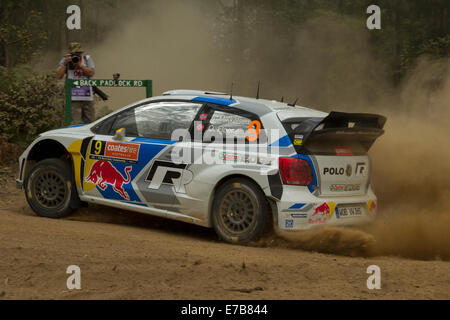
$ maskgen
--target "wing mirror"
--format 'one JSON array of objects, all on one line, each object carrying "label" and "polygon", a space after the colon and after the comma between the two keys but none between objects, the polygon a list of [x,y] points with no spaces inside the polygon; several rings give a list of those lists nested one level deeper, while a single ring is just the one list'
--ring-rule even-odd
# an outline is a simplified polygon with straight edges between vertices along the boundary
[{"label": "wing mirror", "polygon": [[126,130],[125,128],[121,128],[117,130],[116,131],[116,132],[113,138],[115,140],[123,140],[126,136]]}]

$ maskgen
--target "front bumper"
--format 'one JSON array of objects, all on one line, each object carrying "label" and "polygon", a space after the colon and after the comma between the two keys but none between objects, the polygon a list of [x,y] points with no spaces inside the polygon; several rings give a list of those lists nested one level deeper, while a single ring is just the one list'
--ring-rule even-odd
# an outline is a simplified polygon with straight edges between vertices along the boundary
[{"label": "front bumper", "polygon": [[18,160],[19,164],[18,176],[16,180],[16,186],[18,189],[22,189],[23,188],[26,165],[26,160],[25,162],[28,152],[28,148],[19,158]]},{"label": "front bumper", "polygon": [[338,226],[361,225],[373,221],[376,215],[377,199],[370,186],[365,195],[353,196],[328,197],[314,196],[306,187],[284,186],[283,196],[281,200],[276,203],[278,213],[277,218],[278,230],[286,232],[290,232],[298,230],[307,230],[322,225],[333,225]]}]

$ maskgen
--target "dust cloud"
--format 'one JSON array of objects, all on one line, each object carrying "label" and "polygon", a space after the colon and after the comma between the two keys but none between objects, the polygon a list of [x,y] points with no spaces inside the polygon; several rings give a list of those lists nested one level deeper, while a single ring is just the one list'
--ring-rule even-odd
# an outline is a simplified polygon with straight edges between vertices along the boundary
[{"label": "dust cloud", "polygon": [[[202,89],[228,92],[232,81],[236,81],[235,90],[237,94],[253,96],[258,79],[262,81],[262,94],[264,98],[278,99],[284,96],[286,100],[300,98],[300,104],[327,111],[374,112],[388,116],[385,135],[378,140],[370,152],[373,161],[372,183],[378,196],[379,218],[373,225],[364,229],[328,227],[303,233],[289,239],[270,238],[269,243],[264,240],[259,244],[339,254],[368,256],[379,255],[395,255],[417,259],[450,259],[450,129],[448,125],[450,100],[450,60],[421,59],[400,86],[394,87],[387,78],[386,65],[374,58],[369,49],[370,35],[361,20],[342,21],[347,18],[327,13],[319,13],[285,38],[271,29],[270,23],[258,27],[258,33],[239,35],[245,47],[231,49],[243,51],[241,60],[226,59],[229,47],[219,45],[228,42],[217,31],[221,20],[215,13],[220,9],[211,2],[188,1],[154,1],[142,6],[132,18],[118,26],[108,39],[88,51],[95,58],[97,70],[96,78],[111,78],[112,73],[119,72],[123,79],[153,79],[155,95],[171,89]],[[144,89],[104,89],[112,98],[106,103],[113,110],[144,97]],[[356,23],[362,24],[360,29],[351,27]]]},{"label": "dust cloud", "polygon": [[[179,89],[229,90],[229,68],[218,56],[218,52],[214,44],[215,35],[211,27],[214,23],[214,17],[206,14],[205,6],[210,6],[212,11],[217,11],[213,4],[206,4],[200,1],[158,1],[142,4],[138,13],[115,29],[107,39],[99,45],[92,48],[91,53],[96,60],[97,78],[112,78],[112,74],[117,72],[121,74],[121,79],[153,79],[153,95],[159,95],[166,90]],[[145,89],[130,89],[104,88],[111,98],[107,103],[113,110],[135,101],[145,98]]]},{"label": "dust cloud", "polygon": [[362,228],[348,228],[326,227],[287,238],[279,244],[284,247],[297,248],[322,252],[355,256],[393,255],[422,260],[450,260],[450,128],[447,123],[450,118],[450,76],[449,59],[437,60],[422,59],[402,88],[402,99],[396,101],[403,103],[401,113],[396,110],[386,113],[388,120],[385,130],[385,135],[378,140],[370,152],[373,167],[372,184],[378,197],[378,218],[372,225]]},{"label": "dust cloud", "polygon": [[[439,259],[450,260],[450,145],[448,140],[450,136],[450,128],[447,123],[450,118],[450,76],[449,59],[440,61],[421,61],[403,89],[408,110],[405,114],[392,116],[386,130],[386,135],[376,144],[371,152],[374,167],[373,176],[373,184],[379,198],[380,218],[369,231],[377,240],[376,249],[378,254],[393,254],[421,259]],[[441,73],[439,86],[432,84],[431,90],[428,84],[434,82],[438,73]]]}]

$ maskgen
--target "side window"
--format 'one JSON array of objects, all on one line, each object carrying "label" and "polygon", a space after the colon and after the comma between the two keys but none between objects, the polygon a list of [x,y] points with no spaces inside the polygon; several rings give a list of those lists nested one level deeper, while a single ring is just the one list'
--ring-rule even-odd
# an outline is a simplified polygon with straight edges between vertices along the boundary
[{"label": "side window", "polygon": [[235,141],[248,142],[247,136],[254,136],[250,133],[249,129],[254,127],[255,122],[259,123],[259,130],[261,125],[259,121],[254,121],[254,118],[250,114],[246,115],[242,115],[216,110],[210,119],[207,131],[206,136],[216,135],[218,133],[222,136],[224,142],[229,141]]},{"label": "side window", "polygon": [[116,120],[112,126],[111,128],[110,135],[114,135],[116,131],[117,130],[121,128],[125,128],[126,132],[126,136],[131,137],[138,137],[138,135],[136,123],[135,113],[134,109],[133,109],[120,113],[116,116]]},{"label": "side window", "polygon": [[114,131],[122,127],[127,130],[127,136],[140,137],[154,139],[159,139],[170,140],[174,130],[179,129],[189,130],[191,124],[202,105],[197,103],[183,102],[159,102],[141,106],[131,110],[131,114],[125,114],[121,117],[119,117],[113,127]]},{"label": "side window", "polygon": [[111,131],[111,128],[114,123],[116,119],[116,116],[111,116],[102,122],[92,129],[92,130],[95,134],[104,135],[109,135]]}]

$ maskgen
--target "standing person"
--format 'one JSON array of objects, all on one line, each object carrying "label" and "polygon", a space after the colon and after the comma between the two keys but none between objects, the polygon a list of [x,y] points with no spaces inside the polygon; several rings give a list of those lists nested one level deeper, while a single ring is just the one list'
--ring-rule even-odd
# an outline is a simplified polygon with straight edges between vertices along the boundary
[{"label": "standing person", "polygon": [[[95,75],[95,66],[92,58],[88,55],[83,55],[84,52],[80,43],[74,42],[69,45],[69,53],[63,58],[61,60],[58,66],[56,75],[57,79],[62,79],[65,75],[70,79],[89,79]],[[93,122],[95,119],[94,96],[92,87],[74,87],[72,90],[72,124],[83,124]]]}]

